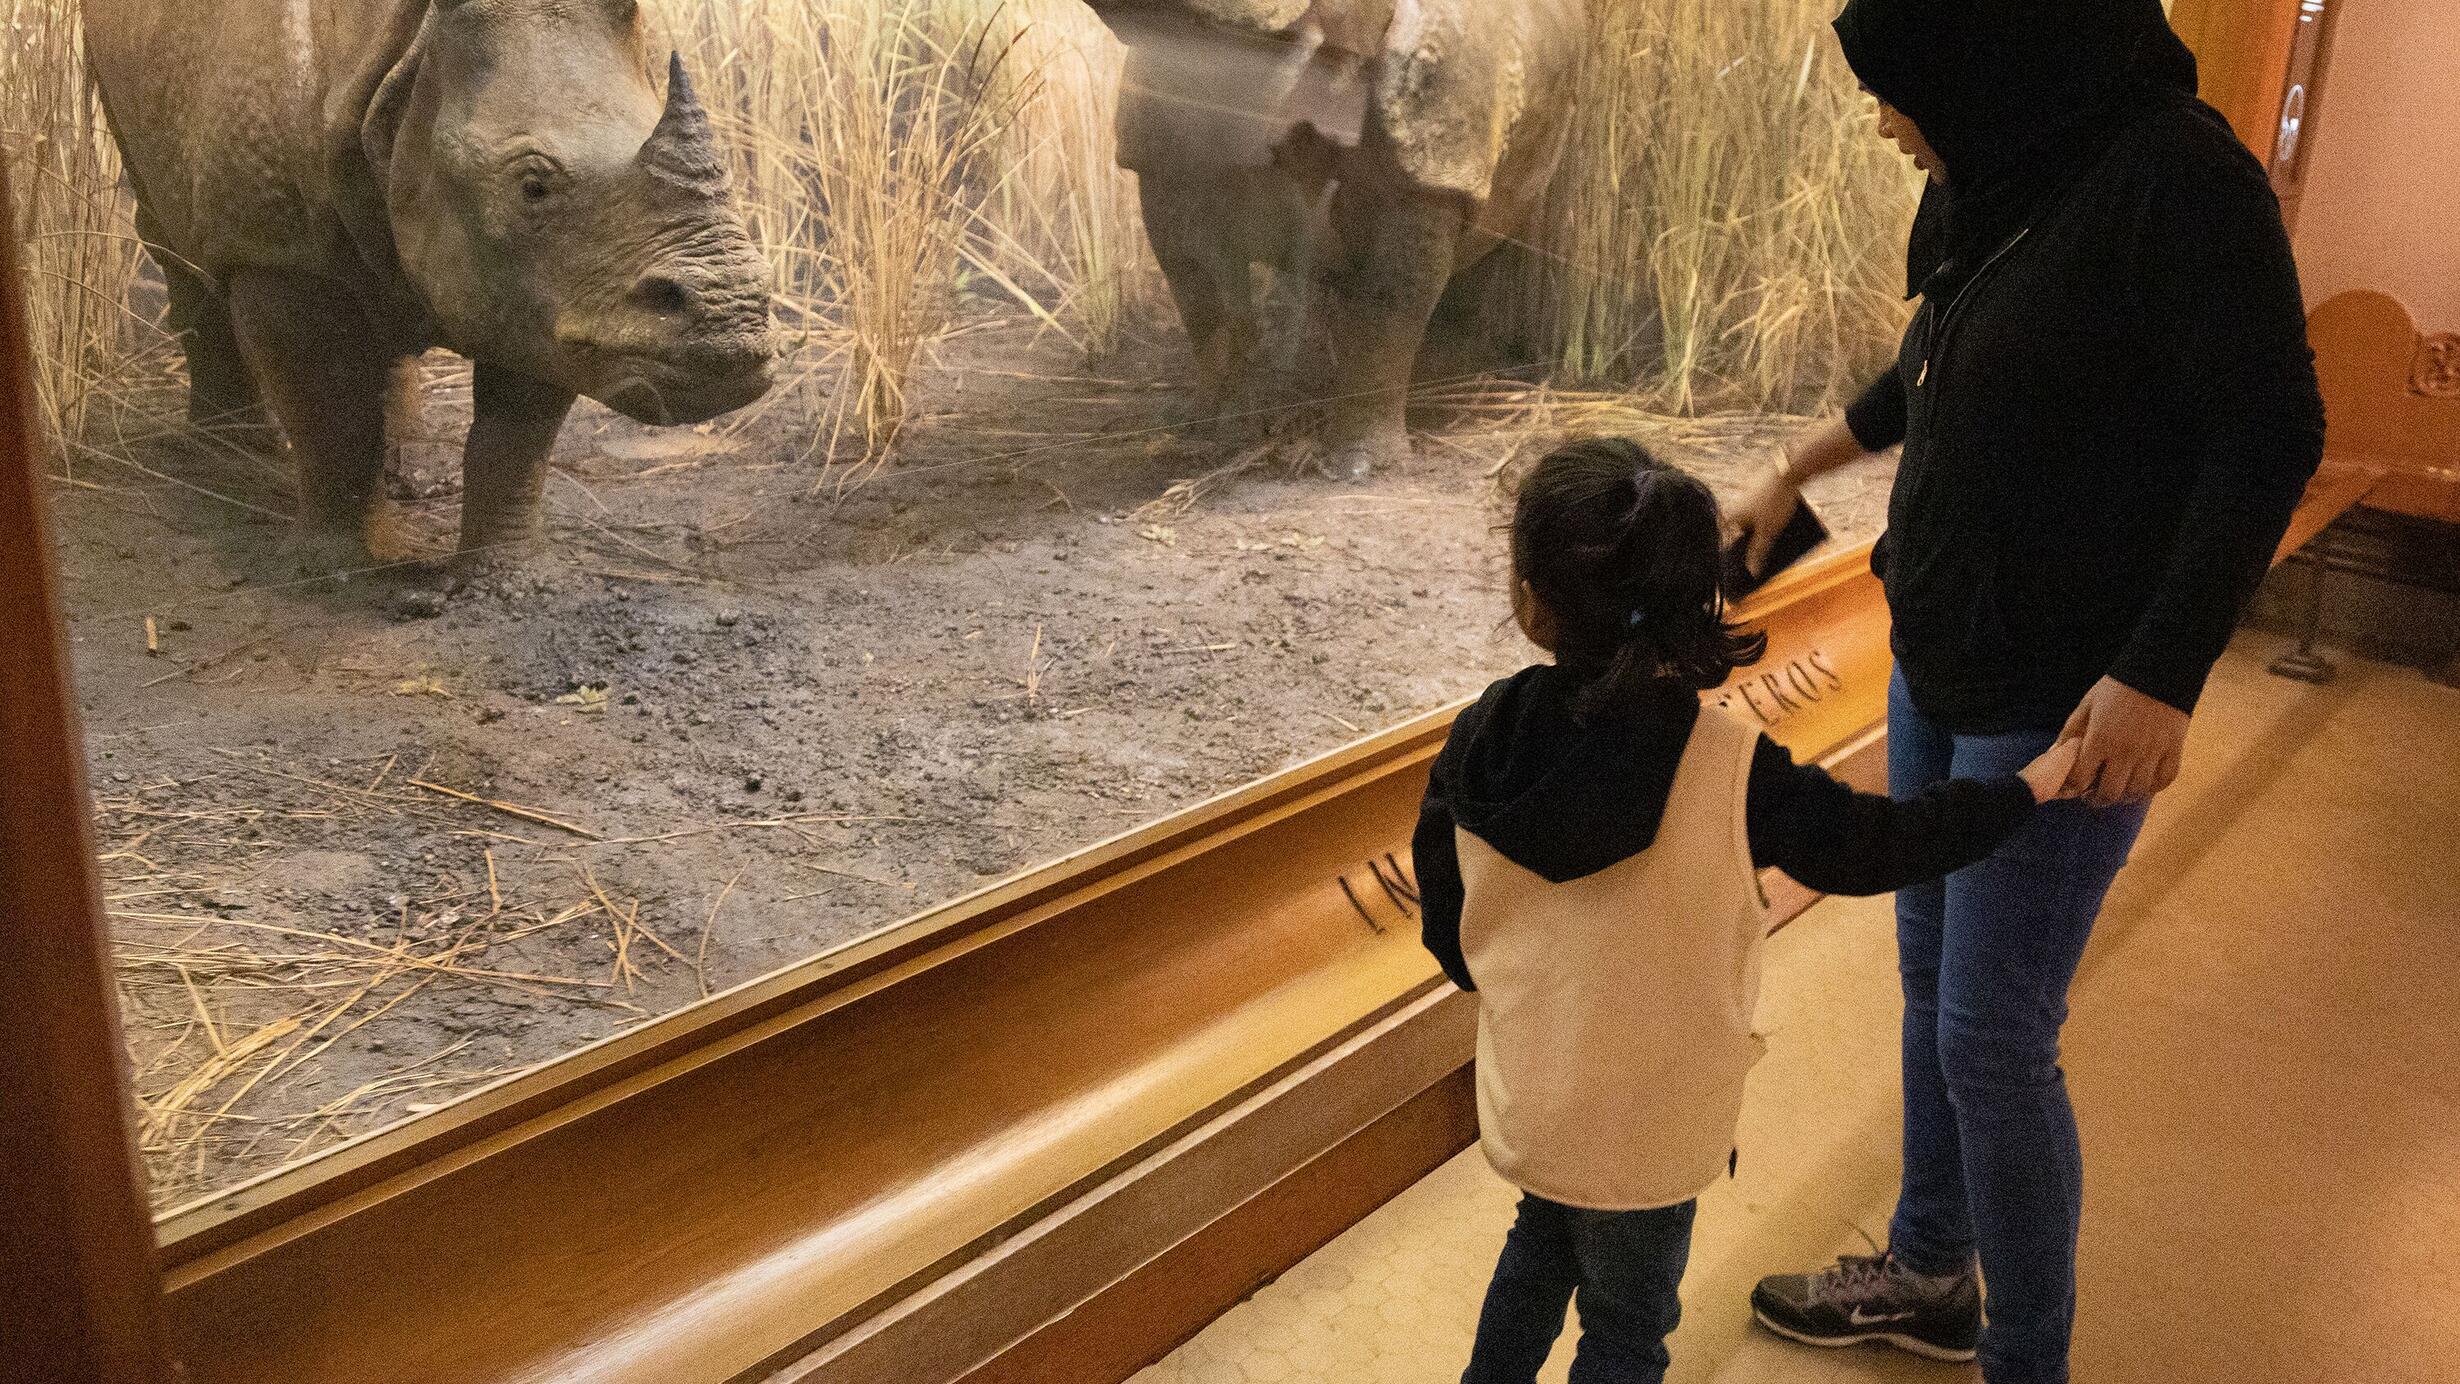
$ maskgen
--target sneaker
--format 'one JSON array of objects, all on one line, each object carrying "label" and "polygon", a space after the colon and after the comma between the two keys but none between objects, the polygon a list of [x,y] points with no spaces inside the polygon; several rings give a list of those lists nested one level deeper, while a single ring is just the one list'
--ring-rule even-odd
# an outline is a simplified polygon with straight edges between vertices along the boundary
[{"label": "sneaker", "polygon": [[1936,1279],[1911,1274],[1883,1256],[1845,1256],[1834,1265],[1814,1274],[1770,1276],[1759,1281],[1751,1297],[1754,1318],[1765,1328],[1787,1339],[1819,1347],[1838,1347],[1877,1341],[1931,1359],[1960,1362],[1974,1359],[1982,1328],[1981,1298],[1973,1272]]}]

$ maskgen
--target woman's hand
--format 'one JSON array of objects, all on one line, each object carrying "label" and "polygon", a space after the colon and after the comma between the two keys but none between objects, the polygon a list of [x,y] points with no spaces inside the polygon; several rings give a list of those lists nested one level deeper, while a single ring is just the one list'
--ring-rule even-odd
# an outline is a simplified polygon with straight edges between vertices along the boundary
[{"label": "woman's hand", "polygon": [[1801,493],[1799,484],[1791,480],[1792,468],[1790,459],[1756,484],[1729,516],[1734,537],[1747,539],[1745,563],[1755,578],[1764,571],[1773,546],[1794,513]]},{"label": "woman's hand", "polygon": [[2105,675],[2088,693],[2061,731],[2061,742],[2077,741],[2079,748],[2066,782],[2064,796],[2086,796],[2096,807],[2109,807],[2125,801],[2148,799],[2170,785],[2178,775],[2190,721],[2189,714]]},{"label": "woman's hand", "polygon": [[2030,788],[2037,804],[2072,795],[2066,789],[2082,743],[2080,739],[2063,738],[2018,772]]},{"label": "woman's hand", "polygon": [[1747,538],[1746,564],[1755,576],[1763,572],[1772,549],[1792,516],[1804,485],[1811,479],[1866,456],[1842,414],[1807,428],[1783,448],[1780,464],[1745,496],[1728,515],[1729,538]]}]

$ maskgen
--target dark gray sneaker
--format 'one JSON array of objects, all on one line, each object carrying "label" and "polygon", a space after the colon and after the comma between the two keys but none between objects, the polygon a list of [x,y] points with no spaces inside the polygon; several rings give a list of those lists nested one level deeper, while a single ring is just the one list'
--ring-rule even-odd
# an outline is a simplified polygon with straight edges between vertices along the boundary
[{"label": "dark gray sneaker", "polygon": [[1821,1347],[1840,1347],[1870,1342],[1885,1344],[1931,1359],[1962,1362],[1974,1359],[1983,1323],[1979,1283],[1972,1272],[1938,1280],[1912,1274],[1882,1256],[1848,1256],[1814,1274],[1770,1276],[1761,1280],[1752,1293],[1753,1316],[1763,1327],[1790,1340]]}]

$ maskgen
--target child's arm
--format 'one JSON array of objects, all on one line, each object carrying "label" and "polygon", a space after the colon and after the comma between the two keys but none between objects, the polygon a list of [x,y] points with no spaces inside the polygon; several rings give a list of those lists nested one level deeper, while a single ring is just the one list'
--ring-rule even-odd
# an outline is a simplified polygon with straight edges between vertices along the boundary
[{"label": "child's arm", "polygon": [[1460,941],[1460,921],[1465,891],[1459,871],[1454,819],[1440,789],[1440,774],[1425,798],[1412,842],[1413,864],[1420,907],[1423,945],[1434,955],[1446,976],[1463,990],[1476,989],[1466,969]]},{"label": "child's arm", "polygon": [[2038,802],[2055,797],[2075,752],[2075,741],[2064,741],[2022,772],[1983,779],[1953,778],[1934,783],[1904,801],[1854,791],[1815,765],[1796,766],[1783,748],[1763,738],[1756,752],[1748,784],[1747,829],[1754,864],[1779,868],[1806,887],[1825,893],[1862,896],[1883,893],[1950,874],[1989,855],[2030,816]]}]

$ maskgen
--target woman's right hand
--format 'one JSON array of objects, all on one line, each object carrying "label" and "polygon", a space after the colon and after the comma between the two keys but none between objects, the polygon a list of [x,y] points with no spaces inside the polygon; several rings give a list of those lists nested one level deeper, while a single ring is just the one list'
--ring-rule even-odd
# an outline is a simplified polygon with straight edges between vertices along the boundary
[{"label": "woman's right hand", "polygon": [[1754,577],[1763,572],[1771,550],[1795,511],[1802,489],[1791,477],[1795,469],[1790,450],[1781,464],[1754,486],[1728,516],[1734,537],[1746,539],[1745,561]]},{"label": "woman's right hand", "polygon": [[1764,572],[1770,553],[1792,517],[1804,485],[1813,478],[1866,456],[1843,415],[1839,414],[1808,427],[1783,447],[1777,467],[1756,485],[1730,513],[1728,521],[1733,537],[1748,537],[1744,560],[1754,576]]}]

